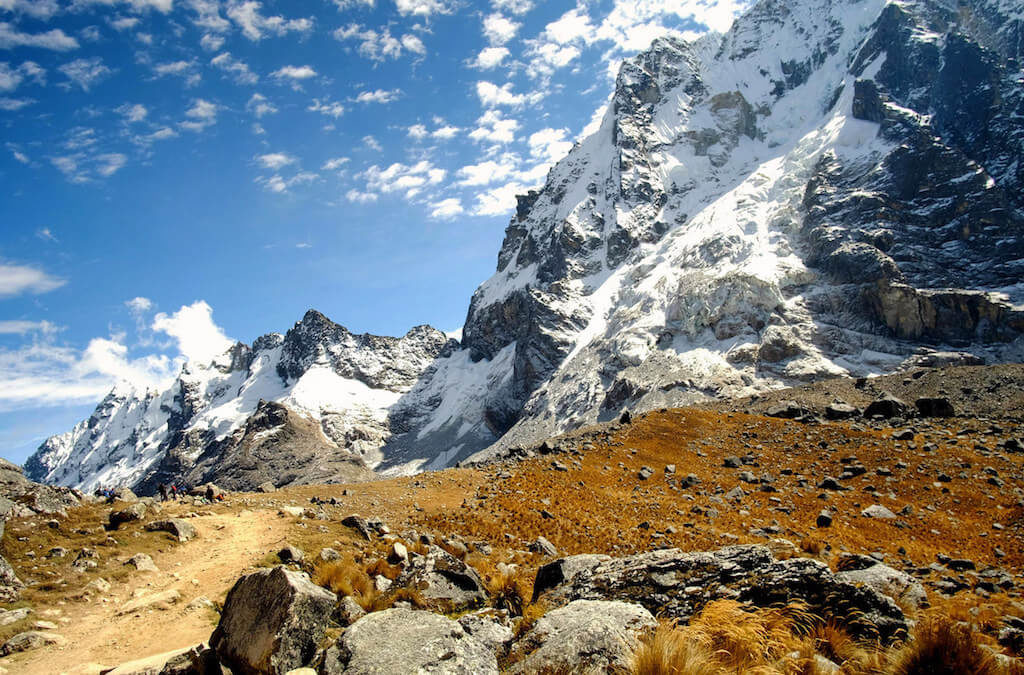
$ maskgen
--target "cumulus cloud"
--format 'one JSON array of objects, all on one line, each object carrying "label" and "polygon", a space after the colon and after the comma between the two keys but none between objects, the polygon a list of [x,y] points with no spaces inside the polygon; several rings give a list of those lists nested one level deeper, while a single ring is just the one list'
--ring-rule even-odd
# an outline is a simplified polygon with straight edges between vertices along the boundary
[{"label": "cumulus cloud", "polygon": [[179,123],[182,128],[192,131],[199,132],[216,123],[219,106],[204,99],[195,99],[191,107],[185,112],[185,116],[190,119]]},{"label": "cumulus cloud", "polygon": [[476,202],[472,210],[472,215],[487,216],[494,216],[506,214],[514,208],[516,203],[515,196],[526,192],[530,187],[514,181],[478,194]]},{"label": "cumulus cloud", "polygon": [[534,5],[534,0],[492,0],[492,7],[497,10],[507,11],[507,12],[518,15],[524,14],[532,9]]},{"label": "cumulus cloud", "polygon": [[88,91],[93,85],[109,76],[113,71],[104,65],[100,57],[77,59],[61,66],[57,69],[66,76],[69,81],[66,85],[76,84],[84,91]]},{"label": "cumulus cloud", "polygon": [[200,41],[201,47],[207,51],[212,52],[220,50],[226,41],[226,39],[222,36],[211,33],[208,33],[203,35]]},{"label": "cumulus cloud", "polygon": [[339,169],[351,160],[347,157],[337,157],[326,160],[320,169],[327,171],[334,171]]},{"label": "cumulus cloud", "polygon": [[59,6],[56,0],[0,0],[0,10],[30,16],[44,21],[49,19],[59,11]]},{"label": "cumulus cloud", "polygon": [[175,339],[179,353],[186,361],[206,365],[229,349],[233,343],[213,321],[212,308],[204,301],[200,300],[190,305],[183,306],[173,314],[160,313],[155,316],[152,325],[153,331],[166,334]]},{"label": "cumulus cloud", "polygon": [[35,99],[28,98],[24,99],[20,99],[7,97],[0,97],[0,110],[11,112],[19,110],[36,102]]},{"label": "cumulus cloud", "polygon": [[58,51],[66,51],[79,48],[79,43],[75,38],[68,35],[61,29],[53,29],[40,33],[28,33],[20,31],[16,26],[8,22],[0,22],[0,49],[11,49],[19,47],[34,47]]},{"label": "cumulus cloud", "polygon": [[350,24],[335,30],[332,34],[335,39],[341,42],[355,41],[359,43],[357,49],[358,53],[364,57],[377,62],[398,58],[405,52],[411,52],[423,56],[426,52],[425,46],[418,36],[407,34],[397,37],[392,35],[389,28],[385,27],[378,31],[373,29],[365,28],[358,24]]},{"label": "cumulus cloud", "polygon": [[465,212],[460,200],[456,198],[450,198],[435,202],[430,204],[430,217],[436,219],[450,219]]},{"label": "cumulus cloud", "polygon": [[0,62],[0,92],[10,92],[16,90],[26,78],[32,78],[37,84],[45,84],[45,70],[33,61],[27,61],[16,67],[11,67],[9,63],[4,62]]},{"label": "cumulus cloud", "polygon": [[50,229],[46,227],[44,227],[36,230],[35,234],[37,238],[45,242],[52,243],[59,243],[59,241]]},{"label": "cumulus cloud", "polygon": [[[214,33],[224,33],[230,28],[230,22],[220,15],[220,0],[187,0],[188,7],[193,10],[196,16],[192,19],[193,25],[210,32],[203,36],[204,41]],[[219,45],[211,50],[219,49]],[[204,43],[204,48],[208,48]]]},{"label": "cumulus cloud", "polygon": [[388,90],[379,89],[372,91],[364,91],[359,93],[355,99],[356,103],[378,103],[385,104],[393,101],[400,97],[402,93],[400,89]]},{"label": "cumulus cloud", "polygon": [[436,167],[430,161],[424,160],[410,166],[402,163],[394,163],[385,168],[373,165],[359,175],[366,180],[367,192],[376,193],[387,193],[402,192],[408,200],[416,196],[426,187],[442,182],[447,174],[446,170]]},{"label": "cumulus cloud", "polygon": [[494,13],[485,17],[483,21],[483,31],[484,35],[492,46],[499,46],[505,44],[514,38],[521,25],[498,13]]},{"label": "cumulus cloud", "polygon": [[9,320],[0,320],[0,335],[23,335],[33,333],[53,333],[57,331],[58,327],[47,321]]},{"label": "cumulus cloud", "polygon": [[350,189],[346,194],[346,199],[350,202],[364,204],[372,203],[377,201],[378,195],[374,193],[362,192],[356,189]]},{"label": "cumulus cloud", "polygon": [[246,110],[250,112],[258,118],[261,118],[267,115],[277,113],[278,109],[264,96],[258,93],[254,93],[250,98],[246,106]]},{"label": "cumulus cloud", "polygon": [[460,179],[460,184],[466,186],[478,186],[485,185],[506,179],[516,172],[517,165],[510,157],[506,156],[499,161],[489,160],[476,164],[462,167],[457,173]]},{"label": "cumulus cloud", "polygon": [[50,274],[33,266],[0,262],[0,298],[11,297],[24,294],[38,295],[52,291],[65,285],[66,281]]},{"label": "cumulus cloud", "polygon": [[474,67],[484,70],[491,69],[499,65],[510,55],[510,51],[504,47],[486,47],[477,56],[474,62]]},{"label": "cumulus cloud", "polygon": [[337,119],[343,115],[345,111],[345,107],[341,103],[333,102],[328,99],[314,99],[312,103],[307,108],[308,111],[315,112]]},{"label": "cumulus cloud", "polygon": [[573,146],[572,142],[566,139],[570,130],[563,128],[559,129],[549,128],[544,128],[530,135],[528,139],[531,155],[536,159],[548,162],[554,162],[563,158]]},{"label": "cumulus cloud", "polygon": [[515,140],[515,133],[521,125],[517,120],[504,117],[500,110],[488,110],[477,121],[477,126],[469,133],[469,137],[474,141],[498,144],[509,144]]},{"label": "cumulus cloud", "polygon": [[246,63],[233,57],[230,52],[224,52],[211,59],[211,64],[221,70],[231,75],[237,83],[250,85],[256,83],[259,78],[249,67]]},{"label": "cumulus cloud", "polygon": [[179,60],[177,61],[154,64],[152,68],[154,75],[159,78],[168,76],[181,77],[185,82],[187,86],[194,86],[199,83],[201,76],[197,69],[197,62],[194,60]]},{"label": "cumulus cloud", "polygon": [[404,16],[410,15],[428,17],[434,14],[439,14],[449,13],[451,10],[449,3],[438,0],[395,0],[396,7],[399,13]]},{"label": "cumulus cloud", "polygon": [[282,67],[271,73],[271,77],[280,81],[290,81],[294,83],[309,79],[315,77],[317,73],[314,68],[308,65],[297,66],[290,65]]},{"label": "cumulus cloud", "polygon": [[132,123],[142,122],[148,115],[148,110],[143,104],[130,104],[126,103],[118,107],[116,111],[124,117],[127,122]]},{"label": "cumulus cloud", "polygon": [[313,27],[313,18],[307,18],[287,19],[280,15],[272,16],[265,16],[260,13],[262,3],[250,0],[245,2],[236,2],[230,5],[227,10],[228,17],[238,25],[242,32],[249,40],[258,41],[268,34],[281,36],[290,32],[309,33]]},{"label": "cumulus cloud", "polygon": [[488,81],[478,81],[476,85],[476,91],[479,99],[482,105],[487,108],[492,108],[498,106],[506,106],[517,107],[523,105],[528,98],[522,94],[514,94],[511,89],[513,84],[509,83],[500,86]]},{"label": "cumulus cloud", "polygon": [[256,161],[264,168],[270,169],[276,171],[283,167],[296,162],[296,158],[286,153],[268,153],[256,157]]},{"label": "cumulus cloud", "polygon": [[132,314],[141,314],[150,311],[154,305],[150,299],[140,296],[134,298],[129,300],[124,303]]}]

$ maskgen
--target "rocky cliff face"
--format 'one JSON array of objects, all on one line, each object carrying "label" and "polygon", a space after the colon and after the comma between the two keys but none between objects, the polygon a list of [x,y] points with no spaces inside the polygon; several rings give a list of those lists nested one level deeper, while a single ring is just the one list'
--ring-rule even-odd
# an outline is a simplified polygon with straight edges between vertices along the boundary
[{"label": "rocky cliff face", "polygon": [[[728,33],[686,42],[665,37],[622,66],[602,126],[552,169],[543,188],[522,197],[506,231],[495,274],[472,296],[461,345],[428,327],[416,327],[401,339],[354,335],[312,311],[290,331],[238,346],[210,366],[188,366],[169,392],[141,394],[115,390],[88,421],[43,445],[28,467],[32,476],[70,485],[197,471],[216,478],[220,466],[240,466],[243,444],[260,401],[274,401],[315,422],[323,440],[309,440],[307,458],[322,457],[321,441],[381,472],[405,472],[448,466],[490,446],[493,453],[632,408],[651,408],[767,389],[826,376],[867,375],[895,370],[922,350],[969,352],[987,361],[1024,358],[1024,162],[1024,10],[1009,0],[966,0],[955,8],[936,1],[888,3],[883,0],[762,0],[739,19]],[[317,480],[313,469],[295,472],[294,480]]]}]

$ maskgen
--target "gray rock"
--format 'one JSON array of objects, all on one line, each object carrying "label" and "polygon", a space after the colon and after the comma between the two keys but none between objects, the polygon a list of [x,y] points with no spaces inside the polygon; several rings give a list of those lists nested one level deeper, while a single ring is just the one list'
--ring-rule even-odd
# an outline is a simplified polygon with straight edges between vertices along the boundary
[{"label": "gray rock", "polygon": [[16,653],[36,649],[47,646],[61,645],[66,644],[67,640],[62,636],[53,632],[32,630],[16,634],[5,642],[0,648],[0,655],[5,656]]},{"label": "gray rock", "polygon": [[409,557],[407,548],[402,542],[394,542],[391,546],[387,558],[387,562],[392,565],[403,565],[407,563]]},{"label": "gray rock", "polygon": [[21,590],[25,588],[25,584],[18,578],[14,570],[5,558],[0,555],[0,602],[13,602],[17,600],[20,595]]},{"label": "gray rock", "polygon": [[108,529],[115,530],[125,523],[137,521],[144,518],[147,511],[147,507],[145,503],[137,501],[124,509],[116,511],[112,511],[108,516]]},{"label": "gray rock", "polygon": [[271,493],[276,492],[276,487],[273,482],[267,481],[260,484],[257,488],[259,492],[264,493]]},{"label": "gray rock", "polygon": [[516,662],[509,673],[561,672],[583,666],[585,670],[575,672],[600,673],[627,669],[633,652],[639,645],[638,635],[644,630],[658,625],[648,610],[639,605],[622,602],[591,600],[576,600],[543,616],[527,634],[514,644],[510,652],[510,659]]},{"label": "gray rock", "polygon": [[860,415],[860,410],[852,405],[841,401],[830,403],[825,409],[825,415],[826,419],[834,421],[849,419]]},{"label": "gray rock", "polygon": [[544,555],[552,557],[557,556],[558,553],[556,547],[548,540],[542,536],[538,536],[536,540],[529,545],[529,550]]},{"label": "gray rock", "polygon": [[763,607],[800,600],[808,604],[810,611],[834,613],[840,611],[852,616],[850,630],[856,635],[878,633],[883,639],[905,634],[907,626],[902,611],[891,599],[872,589],[855,585],[839,579],[821,562],[805,558],[775,560],[766,546],[744,545],[727,547],[716,551],[685,553],[676,549],[664,549],[621,558],[572,557],[542,566],[538,571],[534,587],[534,599],[554,603],[576,600],[615,600],[638,603],[660,616],[688,621],[707,603],[720,598],[729,598]]},{"label": "gray rock", "polygon": [[887,419],[897,417],[905,417],[910,413],[911,409],[905,402],[889,394],[885,394],[868,405],[863,414],[865,418],[880,417]]},{"label": "gray rock", "polygon": [[479,607],[485,603],[487,596],[483,581],[472,567],[437,546],[430,546],[426,554],[413,559],[394,583],[394,588],[411,588],[418,589],[422,597],[432,606],[449,611],[457,611]]},{"label": "gray rock", "polygon": [[367,614],[366,612],[352,596],[344,596],[338,601],[331,618],[340,625],[344,627],[351,625]]},{"label": "gray rock", "polygon": [[341,521],[343,525],[355,530],[368,541],[371,539],[374,533],[365,519],[358,515],[355,514],[348,516]]},{"label": "gray rock", "polygon": [[870,518],[889,520],[894,520],[897,516],[889,509],[881,505],[875,504],[862,510],[861,515],[865,517]]},{"label": "gray rock", "polygon": [[378,675],[386,673],[409,673],[457,675],[498,675],[497,658],[483,643],[470,635],[460,624],[445,617],[429,612],[404,609],[389,609],[366,615],[347,629],[338,643],[327,651],[322,671],[323,675]]},{"label": "gray rock", "polygon": [[196,529],[191,523],[179,518],[171,518],[164,520],[156,521],[148,523],[144,528],[148,531],[162,531],[170,533],[177,538],[179,542],[186,542],[193,539],[198,535]]},{"label": "gray rock", "polygon": [[138,553],[127,560],[123,565],[135,567],[139,572],[157,572],[159,571],[153,560],[148,554]]},{"label": "gray rock", "polygon": [[218,626],[211,637],[210,643],[223,663],[238,675],[265,673],[280,675],[310,663],[321,640],[336,601],[334,594],[313,584],[306,575],[280,567],[258,571],[240,578],[228,593]]},{"label": "gray rock", "polygon": [[827,509],[823,509],[818,515],[816,521],[817,527],[821,528],[825,528],[830,527],[833,521],[833,517],[831,513]]},{"label": "gray rock", "polygon": [[27,607],[10,610],[0,610],[0,626],[6,626],[25,619],[31,614],[33,610]]},{"label": "gray rock", "polygon": [[922,584],[910,575],[878,562],[868,556],[855,556],[861,564],[850,567],[844,566],[844,558],[840,558],[841,571],[836,573],[836,579],[870,588],[891,598],[902,607],[908,607],[916,610],[928,605],[926,592]]},{"label": "gray rock", "polygon": [[300,549],[287,543],[283,548],[278,551],[278,557],[283,563],[294,562],[301,562],[304,558],[304,552]]},{"label": "gray rock", "polygon": [[329,547],[324,547],[319,554],[319,559],[324,562],[334,562],[342,560],[339,552],[334,549]]},{"label": "gray rock", "polygon": [[507,612],[488,608],[464,615],[457,620],[466,632],[479,641],[493,653],[502,653],[512,641],[514,636],[510,619]]},{"label": "gray rock", "polygon": [[942,397],[936,397],[932,398],[926,397],[922,397],[915,400],[915,406],[920,415],[924,417],[951,417],[955,416],[955,410],[948,398]]}]

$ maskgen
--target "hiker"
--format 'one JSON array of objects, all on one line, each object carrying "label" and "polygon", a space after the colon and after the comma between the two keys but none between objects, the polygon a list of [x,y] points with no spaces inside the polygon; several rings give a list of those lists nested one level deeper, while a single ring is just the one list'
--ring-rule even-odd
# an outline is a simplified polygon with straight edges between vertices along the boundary
[{"label": "hiker", "polygon": [[172,500],[177,501],[179,496],[178,492],[178,488],[176,484],[172,484],[171,486],[171,490]]},{"label": "hiker", "polygon": [[168,489],[166,485],[162,482],[158,484],[158,489],[161,497],[161,501],[164,502],[168,501]]},{"label": "hiker", "polygon": [[208,503],[213,503],[215,498],[215,494],[214,490],[212,486],[208,484],[205,493],[206,499]]}]

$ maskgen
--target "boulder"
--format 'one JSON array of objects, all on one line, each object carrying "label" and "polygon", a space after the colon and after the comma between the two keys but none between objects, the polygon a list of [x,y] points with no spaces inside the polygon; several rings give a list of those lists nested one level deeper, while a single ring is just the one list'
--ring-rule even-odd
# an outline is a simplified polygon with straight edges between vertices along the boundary
[{"label": "boulder", "polygon": [[838,580],[868,587],[891,598],[902,607],[916,610],[928,605],[926,593],[923,585],[910,575],[883,564],[868,556],[845,554],[840,557],[839,566],[841,571],[835,573]]},{"label": "boulder", "polygon": [[338,643],[327,651],[322,670],[323,675],[377,675],[383,673],[444,673],[448,675],[498,675],[496,656],[481,642],[467,633],[459,623],[440,615],[429,612],[406,609],[389,609],[366,615],[347,629]]},{"label": "boulder", "polygon": [[394,542],[391,546],[387,558],[387,562],[392,565],[405,565],[408,561],[408,551],[405,545],[400,542]]},{"label": "boulder", "polygon": [[953,406],[947,397],[922,397],[915,400],[915,407],[921,416],[926,417],[953,417],[955,413]]},{"label": "boulder", "polygon": [[326,624],[335,606],[336,595],[313,584],[305,574],[279,567],[258,571],[240,578],[228,593],[218,626],[211,637],[210,643],[223,664],[237,675],[273,674],[280,675],[310,663],[325,632]]},{"label": "boulder", "polygon": [[536,540],[529,545],[529,551],[552,557],[557,556],[557,550],[553,544],[543,536],[538,536]]},{"label": "boulder", "polygon": [[354,514],[345,518],[341,521],[343,525],[355,530],[365,539],[368,541],[372,538],[373,532],[366,520],[358,515]]},{"label": "boulder", "polygon": [[417,557],[411,561],[401,575],[395,580],[394,588],[409,588],[417,590],[430,606],[446,611],[459,611],[479,607],[486,602],[487,596],[484,584],[477,572],[467,564],[437,546],[430,546],[425,555]]},{"label": "boulder", "polygon": [[287,543],[283,548],[278,551],[278,557],[282,563],[296,562],[295,563],[301,562],[304,558],[304,552],[300,549]]},{"label": "boulder", "polygon": [[344,596],[337,604],[332,614],[332,619],[342,627],[350,626],[361,618],[366,615],[366,612],[352,596]]},{"label": "boulder", "polygon": [[159,571],[151,557],[147,554],[142,553],[138,553],[127,560],[123,565],[135,567],[139,571],[157,572]]},{"label": "boulder", "polygon": [[170,533],[177,538],[179,542],[186,542],[193,539],[197,536],[196,528],[190,523],[182,519],[176,518],[172,518],[164,520],[149,522],[144,528],[148,531],[162,531]]},{"label": "boulder", "polygon": [[905,417],[910,413],[911,409],[906,403],[899,399],[888,394],[885,394],[868,405],[863,414],[865,418],[880,417],[887,419],[899,417]]},{"label": "boulder", "polygon": [[258,491],[264,493],[272,493],[276,491],[275,485],[271,481],[266,481],[258,486]]},{"label": "boulder", "polygon": [[24,607],[11,610],[0,610],[0,626],[6,626],[25,619],[34,611],[30,608]]},{"label": "boulder", "polygon": [[907,626],[903,613],[890,598],[874,590],[841,580],[822,562],[806,558],[774,559],[768,547],[756,545],[739,545],[708,552],[683,552],[677,549],[664,549],[620,558],[602,559],[597,556],[575,556],[545,565],[538,570],[534,588],[534,599],[556,603],[577,600],[614,600],[637,603],[660,616],[687,621],[712,600],[729,598],[763,607],[800,600],[808,604],[809,610],[825,617],[848,618],[847,628],[856,636],[875,636],[885,639],[905,635]]},{"label": "boulder", "polygon": [[781,402],[768,408],[764,414],[769,417],[787,419],[795,419],[804,416],[807,411],[795,401],[790,400]]},{"label": "boulder", "polygon": [[25,585],[17,576],[14,570],[5,558],[0,555],[0,602],[12,602],[16,601]]},{"label": "boulder", "polygon": [[897,516],[888,508],[878,504],[874,504],[862,510],[861,514],[863,517],[887,520],[894,520]]},{"label": "boulder", "polygon": [[107,529],[112,530],[118,529],[122,524],[140,520],[145,517],[147,510],[146,504],[142,502],[137,501],[123,510],[112,511],[108,516],[108,522]]},{"label": "boulder", "polygon": [[62,635],[47,631],[33,631],[19,633],[8,639],[0,648],[0,655],[5,656],[16,653],[36,649],[47,646],[58,646],[66,644],[67,640]]},{"label": "boulder", "polygon": [[161,611],[169,609],[174,605],[180,602],[181,596],[179,592],[175,589],[171,589],[160,592],[148,594],[134,599],[119,606],[116,613],[118,615],[132,614],[146,610],[159,610]]},{"label": "boulder", "polygon": [[849,419],[860,415],[859,409],[847,403],[840,401],[836,401],[825,407],[825,416],[827,420],[835,421]]},{"label": "boulder", "polygon": [[633,652],[639,645],[638,634],[646,629],[657,627],[657,622],[648,610],[637,604],[622,602],[594,600],[576,600],[563,607],[550,612],[538,620],[534,627],[513,646],[509,658],[516,662],[509,673],[566,672],[583,664],[589,673],[626,671]]},{"label": "boulder", "polygon": [[491,608],[487,608],[459,617],[458,622],[464,630],[483,644],[493,653],[504,653],[505,649],[512,641],[514,636],[508,612]]}]

